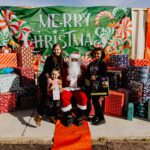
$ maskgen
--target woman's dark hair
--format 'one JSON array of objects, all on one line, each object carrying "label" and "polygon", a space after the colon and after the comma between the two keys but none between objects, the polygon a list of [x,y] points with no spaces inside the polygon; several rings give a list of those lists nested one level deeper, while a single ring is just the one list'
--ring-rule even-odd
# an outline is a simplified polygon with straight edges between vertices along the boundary
[{"label": "woman's dark hair", "polygon": [[105,53],[103,48],[99,47],[93,47],[92,53],[91,54],[93,58],[95,52],[97,51],[101,51],[101,59],[104,59],[105,57]]},{"label": "woman's dark hair", "polygon": [[54,51],[55,47],[59,46],[61,50],[61,56],[62,54],[63,48],[62,50],[62,45],[58,43],[55,43],[52,48],[52,54],[54,54],[53,49]]}]

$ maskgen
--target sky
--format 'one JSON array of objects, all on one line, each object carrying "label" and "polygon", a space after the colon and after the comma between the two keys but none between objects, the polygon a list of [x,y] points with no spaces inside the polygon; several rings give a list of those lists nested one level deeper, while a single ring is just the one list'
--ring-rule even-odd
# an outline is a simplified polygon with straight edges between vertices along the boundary
[{"label": "sky", "polygon": [[150,8],[150,0],[0,0],[0,6],[29,6],[36,7],[53,6],[68,6],[83,7],[100,6],[119,6],[123,7],[140,8]]}]

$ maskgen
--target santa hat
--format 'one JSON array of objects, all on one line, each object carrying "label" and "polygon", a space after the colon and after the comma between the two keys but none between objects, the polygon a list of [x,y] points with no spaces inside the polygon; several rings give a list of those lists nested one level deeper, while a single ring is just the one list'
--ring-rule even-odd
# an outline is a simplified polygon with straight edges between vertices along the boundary
[{"label": "santa hat", "polygon": [[73,59],[71,58],[79,59],[80,58],[80,54],[78,52],[74,52],[68,56],[70,57],[68,58]]}]

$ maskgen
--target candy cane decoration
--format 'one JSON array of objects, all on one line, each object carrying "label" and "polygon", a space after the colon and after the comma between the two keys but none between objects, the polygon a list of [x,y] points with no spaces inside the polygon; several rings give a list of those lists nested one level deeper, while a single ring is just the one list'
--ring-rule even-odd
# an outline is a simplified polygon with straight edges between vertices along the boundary
[{"label": "candy cane decoration", "polygon": [[19,29],[15,35],[15,36],[18,40],[22,40],[23,41],[27,40],[27,38],[30,32],[31,32],[30,28],[25,21],[21,20],[18,21],[19,25]]},{"label": "candy cane decoration", "polygon": [[96,16],[95,21],[95,25],[98,26],[100,22],[100,18],[103,16],[106,16],[110,18],[111,20],[113,18],[112,13],[107,11],[103,11],[101,12]]},{"label": "candy cane decoration", "polygon": [[17,32],[15,31],[18,30],[18,24],[14,24],[15,20],[17,20],[17,18],[13,13],[12,11],[8,10],[2,10],[1,13],[2,11],[2,15],[0,15],[0,26],[1,30],[7,30],[8,32],[8,28],[10,28],[10,32],[11,31],[13,35]]}]

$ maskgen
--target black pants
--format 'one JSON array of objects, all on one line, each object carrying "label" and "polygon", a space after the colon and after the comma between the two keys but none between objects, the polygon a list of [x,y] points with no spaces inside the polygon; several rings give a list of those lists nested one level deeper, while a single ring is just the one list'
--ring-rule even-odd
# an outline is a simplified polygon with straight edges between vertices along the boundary
[{"label": "black pants", "polygon": [[[102,107],[99,102],[100,96],[92,96],[92,101],[95,111],[95,117],[99,117],[98,118],[103,120],[104,118],[103,108]],[[102,103],[103,105],[104,107],[104,103]]]},{"label": "black pants", "polygon": [[44,98],[43,102],[41,102],[38,106],[37,110],[38,114],[42,116],[45,115],[52,116],[56,116],[57,117],[58,110],[60,109],[60,100],[55,101],[51,98],[53,97],[47,96],[47,98]]}]

